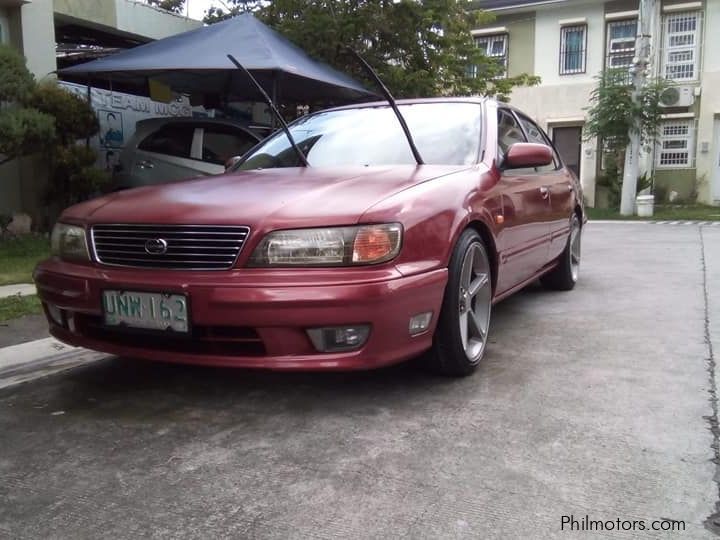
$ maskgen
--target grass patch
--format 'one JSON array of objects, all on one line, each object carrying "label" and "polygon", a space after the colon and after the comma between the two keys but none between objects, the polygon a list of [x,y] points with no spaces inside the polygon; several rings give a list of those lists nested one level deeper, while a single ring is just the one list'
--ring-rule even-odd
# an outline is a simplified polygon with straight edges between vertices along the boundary
[{"label": "grass patch", "polygon": [[709,221],[720,221],[720,207],[716,206],[698,205],[656,205],[654,209],[654,215],[649,218],[643,218],[636,216],[622,216],[617,209],[586,208],[587,214],[589,219],[606,220],[604,219],[641,220],[686,220]]},{"label": "grass patch", "polygon": [[27,235],[0,239],[0,285],[4,285],[20,283],[32,283],[32,272],[36,264],[41,260],[49,257],[50,251],[49,239],[39,235]]},{"label": "grass patch", "polygon": [[23,296],[15,295],[4,298],[0,298],[0,322],[18,318],[27,315],[42,313],[42,306],[36,295]]}]

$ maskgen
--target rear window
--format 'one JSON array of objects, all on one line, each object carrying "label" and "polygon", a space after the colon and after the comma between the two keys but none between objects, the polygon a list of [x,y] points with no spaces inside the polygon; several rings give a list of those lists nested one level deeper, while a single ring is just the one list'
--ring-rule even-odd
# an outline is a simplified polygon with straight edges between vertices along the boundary
[{"label": "rear window", "polygon": [[195,127],[191,125],[176,125],[168,124],[160,128],[144,139],[138,147],[140,150],[179,157],[190,158],[192,143]]},{"label": "rear window", "polygon": [[[353,165],[361,166],[414,164],[415,162],[399,122],[389,106],[379,106],[322,112],[302,118],[289,126],[294,139],[306,155],[311,166],[322,167]],[[457,102],[406,104],[399,106],[421,155],[426,163],[455,165],[472,164],[478,160],[480,143],[481,109],[480,104]],[[238,169],[295,167],[301,165],[284,132],[279,131],[238,165]]]}]

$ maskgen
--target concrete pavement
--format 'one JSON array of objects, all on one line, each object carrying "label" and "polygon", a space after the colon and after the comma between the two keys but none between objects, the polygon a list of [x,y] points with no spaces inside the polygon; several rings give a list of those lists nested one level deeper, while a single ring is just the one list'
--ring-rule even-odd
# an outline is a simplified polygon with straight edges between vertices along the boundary
[{"label": "concrete pavement", "polygon": [[35,284],[14,284],[12,285],[4,285],[0,286],[0,298],[4,298],[12,296],[24,296],[33,295],[37,294]]},{"label": "concrete pavement", "polygon": [[496,306],[487,360],[474,376],[460,381],[431,377],[407,366],[369,373],[339,374],[280,374],[153,364],[123,359],[103,360],[32,383],[0,390],[0,479],[0,536],[68,538],[564,538],[576,536],[561,527],[562,515],[595,520],[684,520],[685,532],[629,531],[581,534],[587,538],[713,538],[706,521],[716,510],[714,412],[711,400],[716,383],[713,353],[720,347],[720,227],[590,224],[586,232],[580,283],[572,293],[553,293],[534,287]]},{"label": "concrete pavement", "polygon": [[107,355],[67,345],[53,338],[46,338],[0,348],[0,388],[6,387],[77,367],[106,357]]}]

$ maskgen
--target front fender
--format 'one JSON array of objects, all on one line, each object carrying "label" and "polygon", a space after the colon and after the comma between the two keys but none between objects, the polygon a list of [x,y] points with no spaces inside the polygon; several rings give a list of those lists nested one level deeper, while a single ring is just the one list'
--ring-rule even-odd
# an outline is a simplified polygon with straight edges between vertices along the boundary
[{"label": "front fender", "polygon": [[494,237],[492,210],[490,191],[484,188],[486,168],[480,165],[463,171],[417,185],[394,195],[370,208],[361,218],[360,222],[401,222],[404,228],[403,246],[395,263],[397,270],[404,275],[411,275],[447,267],[454,247],[461,233],[469,226],[483,226]]}]

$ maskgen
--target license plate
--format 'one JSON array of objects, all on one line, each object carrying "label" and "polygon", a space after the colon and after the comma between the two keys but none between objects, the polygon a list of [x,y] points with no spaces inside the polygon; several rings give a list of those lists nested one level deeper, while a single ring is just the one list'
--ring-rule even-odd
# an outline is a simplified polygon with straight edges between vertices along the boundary
[{"label": "license plate", "polygon": [[107,290],[103,292],[103,307],[105,324],[111,326],[119,326],[124,325],[129,327],[159,330],[171,329],[177,332],[188,332],[188,319],[187,300],[186,295]]}]

